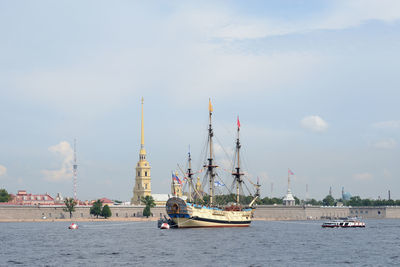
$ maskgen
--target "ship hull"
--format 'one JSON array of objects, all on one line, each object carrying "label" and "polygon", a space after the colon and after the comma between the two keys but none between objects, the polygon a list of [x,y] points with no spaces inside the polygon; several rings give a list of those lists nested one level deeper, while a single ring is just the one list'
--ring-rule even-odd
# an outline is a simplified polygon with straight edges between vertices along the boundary
[{"label": "ship hull", "polygon": [[170,217],[175,223],[178,228],[197,228],[220,227],[248,227],[250,226],[253,213],[253,209],[247,209],[236,211],[231,211],[215,208],[210,208],[205,206],[195,205],[186,202],[179,198],[174,197],[168,200],[166,207],[167,207],[167,212]]},{"label": "ship hull", "polygon": [[174,218],[173,221],[177,224],[178,228],[208,228],[229,227],[249,227],[251,222],[247,222],[233,223],[228,221],[216,220],[211,220],[203,218]]}]

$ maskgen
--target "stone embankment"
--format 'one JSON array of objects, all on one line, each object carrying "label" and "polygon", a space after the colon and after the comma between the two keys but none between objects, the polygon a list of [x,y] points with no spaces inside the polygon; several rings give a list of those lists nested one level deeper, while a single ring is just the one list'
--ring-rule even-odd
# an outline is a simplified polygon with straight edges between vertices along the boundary
[{"label": "stone embankment", "polygon": [[[400,218],[400,207],[332,207],[302,206],[262,205],[257,207],[254,216],[254,220],[318,220],[332,218],[337,218],[350,216],[375,219]],[[31,221],[69,221],[69,213],[63,212],[63,206],[12,206],[0,205],[0,222]],[[161,216],[166,216],[165,207],[158,207],[152,208],[153,217],[148,218],[144,218],[142,214],[144,206],[111,206],[112,217],[107,219],[113,221],[141,221],[156,220]],[[98,221],[103,219],[96,219],[90,215],[90,207],[86,206],[79,206],[73,214],[73,221]]]}]

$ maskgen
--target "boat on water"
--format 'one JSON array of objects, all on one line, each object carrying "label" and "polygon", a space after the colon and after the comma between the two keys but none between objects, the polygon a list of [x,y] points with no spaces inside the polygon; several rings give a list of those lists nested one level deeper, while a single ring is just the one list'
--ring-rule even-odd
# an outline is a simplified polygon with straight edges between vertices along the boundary
[{"label": "boat on water", "polygon": [[351,218],[353,219],[338,220],[334,220],[326,222],[325,221],[322,225],[323,228],[362,228],[366,227],[366,224],[357,219],[355,219]]},{"label": "boat on water", "polygon": [[246,205],[240,203],[243,190],[242,185],[244,182],[243,178],[244,173],[241,172],[240,161],[240,150],[241,146],[239,137],[240,129],[240,122],[238,117],[237,124],[237,133],[234,169],[230,174],[233,178],[232,189],[236,186],[236,201],[227,205],[219,205],[216,200],[215,187],[226,186],[221,181],[216,173],[217,166],[214,161],[213,139],[212,116],[213,109],[210,100],[209,105],[209,126],[208,130],[207,157],[206,162],[203,167],[206,172],[205,178],[209,186],[207,195],[199,188],[198,184],[194,187],[193,180],[193,174],[191,166],[191,157],[189,151],[188,164],[188,169],[184,176],[189,188],[188,198],[186,199],[176,196],[169,198],[166,204],[166,209],[167,213],[177,228],[217,227],[246,227],[250,226],[255,208],[254,204],[259,195],[259,184],[257,181],[257,186],[252,183],[257,189],[250,203]]}]

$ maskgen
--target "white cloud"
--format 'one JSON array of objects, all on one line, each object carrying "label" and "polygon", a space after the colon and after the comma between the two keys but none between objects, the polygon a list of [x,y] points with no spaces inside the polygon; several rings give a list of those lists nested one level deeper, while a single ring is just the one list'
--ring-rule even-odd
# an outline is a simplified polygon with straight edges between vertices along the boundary
[{"label": "white cloud", "polygon": [[400,2],[395,0],[347,0],[343,1],[336,1],[332,7],[326,11],[315,16],[300,20],[292,20],[291,22],[280,20],[273,20],[266,18],[252,18],[231,13],[225,11],[224,16],[219,20],[215,20],[213,35],[218,38],[232,41],[233,40],[252,39],[291,34],[300,34],[320,30],[338,30],[352,27],[356,27],[370,20],[378,20],[390,23],[400,19]]},{"label": "white cloud", "polygon": [[368,181],[373,179],[373,175],[369,173],[365,172],[367,173],[362,173],[354,174],[353,177],[355,180],[364,181]]},{"label": "white cloud", "polygon": [[314,115],[310,116],[308,116],[302,119],[300,123],[303,128],[308,129],[315,132],[323,132],[327,130],[328,126],[327,122],[324,121],[321,117]]},{"label": "white cloud", "polygon": [[71,146],[68,142],[64,141],[63,141],[58,144],[50,147],[49,148],[48,150],[57,156],[62,161],[60,169],[56,170],[41,170],[44,175],[46,180],[51,181],[63,181],[72,179],[73,152],[73,150]]},{"label": "white cloud", "polygon": [[5,166],[1,165],[0,166],[0,176],[6,175],[7,171],[7,168]]},{"label": "white cloud", "polygon": [[395,129],[400,128],[400,120],[394,120],[390,121],[386,121],[378,122],[371,125],[375,128],[382,129]]},{"label": "white cloud", "polygon": [[394,139],[390,138],[388,139],[381,140],[379,141],[374,143],[373,145],[375,148],[384,149],[392,149],[396,147],[397,146],[397,142]]}]

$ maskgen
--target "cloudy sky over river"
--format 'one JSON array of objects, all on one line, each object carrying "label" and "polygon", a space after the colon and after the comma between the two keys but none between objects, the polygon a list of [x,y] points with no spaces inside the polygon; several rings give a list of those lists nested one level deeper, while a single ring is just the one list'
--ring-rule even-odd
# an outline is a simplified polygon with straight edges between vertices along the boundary
[{"label": "cloudy sky over river", "polygon": [[0,1],[0,152],[0,186],[14,194],[19,188],[35,193],[61,193],[65,196],[72,196],[72,141],[77,137],[79,166],[78,185],[78,198],[89,199],[105,196],[113,199],[130,200],[134,181],[134,168],[138,158],[140,142],[140,98],[145,98],[145,144],[152,169],[152,188],[154,193],[169,193],[171,172],[179,164],[183,165],[190,144],[196,170],[201,166],[201,153],[206,135],[208,99],[213,99],[215,131],[218,140],[217,157],[229,155],[234,147],[236,116],[240,115],[244,165],[252,180],[261,179],[263,196],[271,196],[270,185],[274,184],[273,196],[285,195],[288,167],[294,172],[293,193],[303,199],[307,183],[310,197],[323,198],[332,185],[334,197],[339,198],[342,186],[353,195],[364,197],[387,197],[387,190],[391,189],[393,198],[400,198],[399,162],[400,122],[400,78],[400,2],[384,0],[346,1],[38,1]]}]

